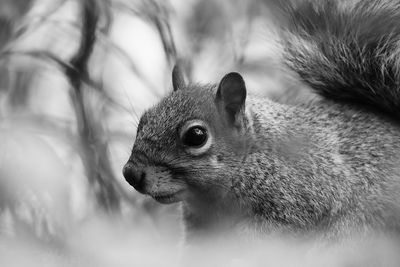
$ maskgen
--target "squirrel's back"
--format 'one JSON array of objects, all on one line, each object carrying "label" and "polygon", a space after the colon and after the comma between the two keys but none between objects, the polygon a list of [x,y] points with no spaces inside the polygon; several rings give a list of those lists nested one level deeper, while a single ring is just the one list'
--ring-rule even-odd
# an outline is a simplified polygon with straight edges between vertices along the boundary
[{"label": "squirrel's back", "polygon": [[[257,206],[257,210],[261,210],[260,214],[271,216],[271,206],[283,210],[289,207],[290,199],[296,199],[295,204],[305,207],[302,212],[298,211],[289,216],[287,211],[283,220],[293,220],[288,225],[300,224],[299,228],[316,227],[310,222],[318,220],[318,226],[327,230],[327,235],[336,236],[344,231],[353,232],[355,228],[390,229],[399,233],[400,229],[400,124],[388,116],[366,108],[328,101],[304,106],[294,106],[271,104],[259,99],[250,97],[248,102],[250,110],[257,114],[253,122],[256,139],[255,143],[261,146],[262,153],[255,153],[255,161],[267,162],[266,166],[259,166],[261,170],[266,172],[268,178],[256,177],[250,179],[244,175],[240,188],[241,193],[249,194],[248,198],[253,195],[259,196],[266,195],[263,199],[268,199],[268,195],[280,195],[279,201],[267,207]],[[259,191],[254,189],[254,185],[265,179],[269,182],[268,186]],[[308,216],[306,211],[310,211],[310,215],[325,219],[311,219],[301,216]],[[287,203],[281,207],[277,203]],[[252,161],[250,155],[247,160]],[[277,186],[272,186],[276,182]]]},{"label": "squirrel's back", "polygon": [[400,119],[400,0],[378,0],[342,1],[324,0],[322,1],[303,1],[296,5],[287,1],[282,5],[289,19],[288,27],[283,45],[285,50],[284,55],[286,64],[300,76],[303,81],[324,97],[342,103],[344,102],[363,106],[387,113]]}]

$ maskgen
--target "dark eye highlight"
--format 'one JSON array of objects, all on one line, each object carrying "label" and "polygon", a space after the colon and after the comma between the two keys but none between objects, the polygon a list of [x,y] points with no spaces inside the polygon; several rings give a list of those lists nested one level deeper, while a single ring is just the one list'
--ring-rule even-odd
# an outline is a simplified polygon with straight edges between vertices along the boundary
[{"label": "dark eye highlight", "polygon": [[203,127],[198,125],[196,126],[190,127],[184,134],[182,137],[182,141],[184,145],[191,147],[200,147],[207,143],[208,138],[208,134],[206,129]]}]

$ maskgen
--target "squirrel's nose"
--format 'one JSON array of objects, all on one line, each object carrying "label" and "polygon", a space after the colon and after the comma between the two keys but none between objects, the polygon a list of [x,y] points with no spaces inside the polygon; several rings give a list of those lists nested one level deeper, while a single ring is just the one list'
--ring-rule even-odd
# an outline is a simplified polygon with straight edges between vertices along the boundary
[{"label": "squirrel's nose", "polygon": [[132,162],[127,162],[129,163],[126,163],[123,169],[123,177],[124,175],[126,181],[138,191],[140,192],[143,190],[145,177],[146,177],[146,172],[141,168],[136,167]]}]

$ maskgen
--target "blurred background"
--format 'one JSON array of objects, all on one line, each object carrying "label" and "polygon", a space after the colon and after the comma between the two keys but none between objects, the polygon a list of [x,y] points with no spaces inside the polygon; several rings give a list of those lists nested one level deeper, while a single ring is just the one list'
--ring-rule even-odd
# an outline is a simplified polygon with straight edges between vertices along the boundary
[{"label": "blurred background", "polygon": [[182,235],[178,206],[162,206],[134,191],[124,180],[121,173],[134,141],[137,123],[141,113],[171,90],[171,71],[176,60],[180,59],[192,82],[217,83],[226,72],[237,71],[242,73],[252,93],[279,99],[283,92],[300,85],[280,66],[280,53],[278,44],[279,27],[284,21],[270,1],[263,0],[50,0],[0,0],[0,266],[132,266],[175,266]]}]

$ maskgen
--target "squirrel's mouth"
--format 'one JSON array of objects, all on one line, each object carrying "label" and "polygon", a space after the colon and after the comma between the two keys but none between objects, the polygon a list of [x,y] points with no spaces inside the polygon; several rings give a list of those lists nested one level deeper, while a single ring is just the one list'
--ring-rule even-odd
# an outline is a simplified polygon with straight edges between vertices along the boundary
[{"label": "squirrel's mouth", "polygon": [[178,191],[178,192],[170,194],[157,194],[152,196],[156,201],[162,204],[170,204],[182,201],[182,195],[183,191]]}]

